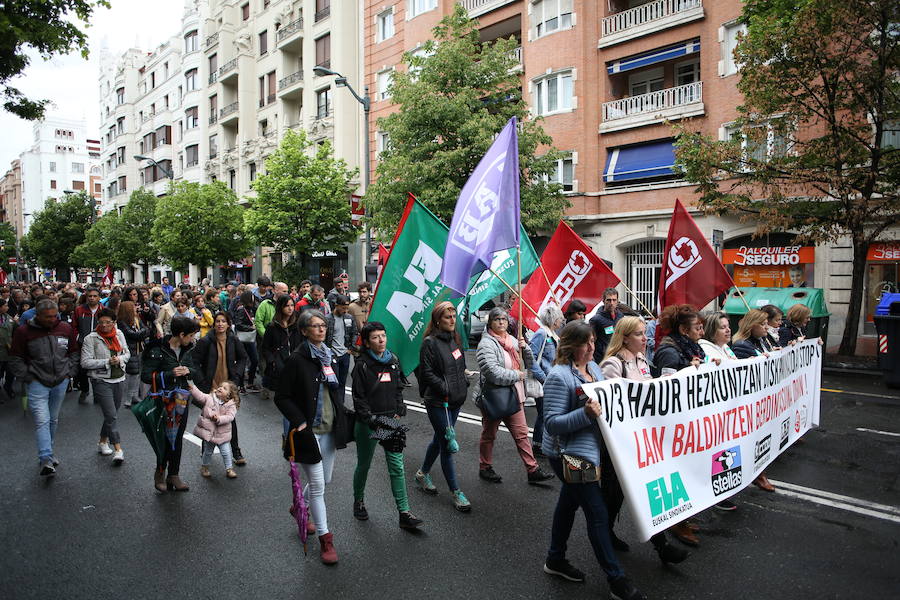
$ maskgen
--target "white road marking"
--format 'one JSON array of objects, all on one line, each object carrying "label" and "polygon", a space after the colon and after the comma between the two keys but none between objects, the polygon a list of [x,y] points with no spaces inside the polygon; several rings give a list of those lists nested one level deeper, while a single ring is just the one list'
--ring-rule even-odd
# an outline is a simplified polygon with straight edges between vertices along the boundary
[{"label": "white road marking", "polygon": [[862,432],[866,432],[884,435],[889,436],[900,437],[900,433],[884,431],[865,428],[856,428],[856,430]]},{"label": "white road marking", "polygon": [[810,496],[816,497],[815,501],[821,501],[823,500],[843,505],[849,505],[859,509],[870,511],[862,514],[878,513],[893,517],[891,520],[900,521],[900,507],[876,503],[852,497],[780,481],[770,480],[777,488],[782,488],[805,497]]}]

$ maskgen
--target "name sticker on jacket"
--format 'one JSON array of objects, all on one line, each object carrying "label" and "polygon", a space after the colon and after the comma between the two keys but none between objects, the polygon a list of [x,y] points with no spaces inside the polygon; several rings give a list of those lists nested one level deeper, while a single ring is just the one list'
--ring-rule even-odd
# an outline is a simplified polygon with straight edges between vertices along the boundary
[{"label": "name sticker on jacket", "polygon": [[384,372],[380,373],[379,381],[385,383],[389,383],[391,380],[391,373],[389,372]]},{"label": "name sticker on jacket", "polygon": [[614,330],[614,326],[609,326],[605,328],[604,332],[609,335],[613,334]]},{"label": "name sticker on jacket", "polygon": [[640,369],[641,373],[643,376],[648,378],[650,377],[650,373],[648,368],[642,366]]},{"label": "name sticker on jacket", "polygon": [[457,347],[452,353],[452,357],[456,360],[458,360],[462,355],[461,351]]},{"label": "name sticker on jacket", "polygon": [[58,343],[59,346],[63,348],[68,349],[68,339],[63,337],[57,337]]},{"label": "name sticker on jacket", "polygon": [[335,373],[332,367],[330,366],[323,366],[323,372],[326,377],[330,377],[335,375]]}]

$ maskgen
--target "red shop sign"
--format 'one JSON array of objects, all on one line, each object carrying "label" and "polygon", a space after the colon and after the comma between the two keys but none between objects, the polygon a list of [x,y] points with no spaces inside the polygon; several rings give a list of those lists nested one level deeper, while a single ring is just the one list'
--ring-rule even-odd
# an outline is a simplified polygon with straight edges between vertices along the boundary
[{"label": "red shop sign", "polygon": [[869,246],[867,254],[867,261],[871,262],[886,261],[900,261],[900,242],[892,242],[874,243]]}]

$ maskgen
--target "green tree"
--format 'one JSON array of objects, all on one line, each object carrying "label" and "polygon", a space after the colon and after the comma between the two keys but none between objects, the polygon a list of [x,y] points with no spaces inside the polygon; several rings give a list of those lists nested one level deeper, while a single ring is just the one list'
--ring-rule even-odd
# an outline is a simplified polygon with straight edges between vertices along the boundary
[{"label": "green tree", "polygon": [[58,279],[67,279],[72,250],[84,242],[86,233],[90,226],[95,199],[83,191],[74,194],[69,194],[59,199],[48,199],[44,208],[33,215],[30,228],[23,240],[23,250],[31,261],[42,267],[56,269]]},{"label": "green tree", "polygon": [[168,195],[158,199],[151,234],[162,258],[168,261],[175,268],[185,268],[189,264],[205,265],[243,258],[248,254],[250,247],[243,233],[243,211],[234,192],[221,182],[202,184],[181,181],[173,184]]},{"label": "green tree", "polygon": [[270,246],[277,250],[306,254],[313,250],[340,250],[359,236],[359,228],[352,226],[350,211],[351,180],[359,171],[348,169],[345,161],[334,157],[330,144],[326,142],[315,148],[303,132],[288,131],[277,150],[266,160],[266,173],[257,177],[253,184],[257,197],[248,200],[249,208],[244,214],[246,232],[253,242],[261,246]]},{"label": "green tree", "polygon": [[689,180],[697,182],[701,208],[717,214],[737,214],[757,224],[757,232],[794,231],[802,242],[829,243],[848,236],[854,249],[848,311],[839,352],[849,355],[855,352],[864,285],[867,248],[890,227],[900,223],[900,151],[885,144],[887,130],[896,129],[900,115],[900,4],[895,0],[746,0],[742,17],[749,30],[735,51],[736,62],[741,65],[738,87],[744,97],[734,137],[721,142],[682,126],[679,130],[677,157]]},{"label": "green tree", "polygon": [[19,90],[9,85],[10,80],[23,72],[31,60],[27,53],[28,49],[36,50],[42,59],[47,60],[56,54],[67,54],[77,49],[86,60],[89,52],[87,35],[79,27],[87,28],[94,10],[101,7],[109,8],[109,0],[4,0],[0,14],[0,86],[4,109],[24,119],[35,120],[43,118],[48,100],[30,100]]},{"label": "green tree", "polygon": [[87,267],[97,270],[101,270],[108,264],[114,269],[121,269],[126,267],[130,264],[125,255],[125,239],[121,218],[115,210],[103,215],[87,230],[84,241],[73,249],[69,259],[70,264],[82,267]]},{"label": "green tree", "polygon": [[160,259],[158,248],[152,233],[152,229],[156,216],[157,198],[153,193],[143,188],[137,188],[131,194],[128,202],[124,207],[120,218],[123,240],[123,256],[127,264],[142,264],[144,273],[144,280],[148,281],[149,269],[150,265],[158,263]]},{"label": "green tree", "polygon": [[407,53],[402,60],[408,71],[394,71],[390,93],[399,111],[378,120],[378,128],[390,137],[389,148],[380,154],[376,180],[367,192],[365,200],[372,224],[385,236],[392,234],[398,223],[409,192],[414,194],[445,223],[450,223],[460,191],[495,137],[512,116],[519,118],[519,160],[521,175],[521,218],[527,230],[552,229],[570,204],[557,185],[545,181],[554,174],[560,153],[551,147],[552,140],[537,122],[528,118],[529,109],[522,95],[522,83],[512,51],[521,44],[512,38],[488,44],[480,43],[477,22],[468,18],[466,10],[457,4],[452,14],[444,18],[433,31],[434,40],[426,42],[420,54]]},{"label": "green tree", "polygon": [[0,260],[3,260],[1,265],[4,269],[8,270],[8,258],[16,256],[16,242],[17,238],[16,231],[12,224],[4,221],[0,223],[0,240],[2,240],[2,244],[0,244]]}]

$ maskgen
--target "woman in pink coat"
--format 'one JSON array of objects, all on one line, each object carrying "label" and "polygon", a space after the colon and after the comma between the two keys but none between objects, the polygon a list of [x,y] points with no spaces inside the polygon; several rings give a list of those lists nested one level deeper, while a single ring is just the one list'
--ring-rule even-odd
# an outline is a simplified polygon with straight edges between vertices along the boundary
[{"label": "woman in pink coat", "polygon": [[233,457],[230,443],[232,434],[232,423],[235,418],[240,402],[237,385],[230,381],[225,381],[209,394],[203,393],[194,385],[190,384],[190,391],[194,399],[193,403],[203,409],[193,433],[202,440],[202,459],[200,471],[201,475],[206,478],[210,477],[209,465],[215,448],[218,447],[223,459],[227,478],[236,478],[237,475],[233,468]]}]

